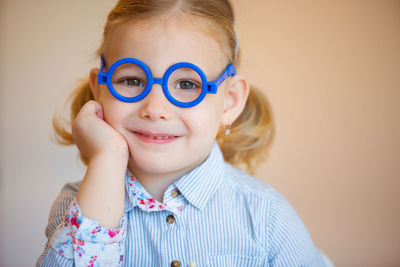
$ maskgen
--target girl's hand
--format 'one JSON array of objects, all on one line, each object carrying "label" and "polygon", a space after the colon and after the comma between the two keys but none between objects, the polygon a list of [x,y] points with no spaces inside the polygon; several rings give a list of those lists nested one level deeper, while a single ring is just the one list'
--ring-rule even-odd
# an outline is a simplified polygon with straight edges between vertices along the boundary
[{"label": "girl's hand", "polygon": [[88,167],[79,188],[77,196],[77,200],[84,217],[92,218],[104,226],[114,228],[118,227],[124,211],[124,202],[125,194],[124,179],[126,171],[129,153],[128,152],[128,146],[123,136],[105,121],[101,104],[95,101],[89,101],[83,106],[75,119],[72,123],[72,135],[77,146],[80,151],[89,161]]},{"label": "girl's hand", "polygon": [[111,127],[108,123],[104,121],[103,109],[101,104],[93,100],[89,100],[82,108],[72,123],[72,136],[79,150],[90,162],[94,157],[107,154],[113,156],[121,157],[127,161],[129,155],[127,143],[122,135],[118,131]]}]

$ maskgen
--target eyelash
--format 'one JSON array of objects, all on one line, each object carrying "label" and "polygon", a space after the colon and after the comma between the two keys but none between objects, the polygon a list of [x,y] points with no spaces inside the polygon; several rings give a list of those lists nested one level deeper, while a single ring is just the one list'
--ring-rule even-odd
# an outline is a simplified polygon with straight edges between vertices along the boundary
[{"label": "eyelash", "polygon": [[[192,89],[201,88],[201,85],[200,87],[199,83],[189,79],[181,79],[183,80],[179,80],[175,83],[178,84],[179,84],[183,82],[188,82],[192,84],[193,84],[194,88],[189,88]],[[183,88],[178,88],[181,89]]]},{"label": "eyelash", "polygon": [[118,83],[124,83],[128,85],[126,82],[129,80],[137,80],[140,84],[140,86],[144,86],[145,82],[144,84],[143,80],[137,77],[122,77],[124,78],[120,78],[118,81]]}]

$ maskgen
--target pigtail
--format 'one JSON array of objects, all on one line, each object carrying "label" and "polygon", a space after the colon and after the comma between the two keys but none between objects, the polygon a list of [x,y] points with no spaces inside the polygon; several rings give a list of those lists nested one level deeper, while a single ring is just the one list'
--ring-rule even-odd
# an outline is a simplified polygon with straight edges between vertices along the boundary
[{"label": "pigtail", "polygon": [[272,114],[270,106],[267,100],[262,93],[252,86],[244,109],[240,115],[231,126],[229,135],[226,135],[224,131],[221,129],[218,134],[217,139],[224,157],[225,161],[237,167],[244,169],[250,173],[254,173],[256,167],[266,158],[274,136],[274,126],[272,118]]},{"label": "pigtail", "polygon": [[[67,119],[65,113],[61,113],[60,111],[56,112],[53,117],[52,123],[54,131],[53,140],[57,143],[61,145],[71,145],[75,144],[72,135],[71,128],[71,124],[79,112],[82,106],[87,102],[94,99],[89,83],[89,79],[84,79],[81,83],[70,95],[68,99],[65,104],[70,103],[70,114],[69,119]],[[80,157],[83,162],[87,165],[88,161],[81,153]]]}]

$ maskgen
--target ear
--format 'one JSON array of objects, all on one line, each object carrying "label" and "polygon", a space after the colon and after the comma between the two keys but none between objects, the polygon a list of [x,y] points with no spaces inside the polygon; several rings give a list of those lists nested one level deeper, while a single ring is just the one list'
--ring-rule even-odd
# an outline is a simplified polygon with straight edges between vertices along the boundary
[{"label": "ear", "polygon": [[100,86],[97,81],[98,74],[99,70],[98,68],[95,68],[91,69],[89,77],[89,82],[91,90],[93,94],[95,100],[98,101],[100,97]]},{"label": "ear", "polygon": [[223,125],[229,125],[233,123],[238,117],[244,108],[246,103],[250,88],[249,84],[247,80],[244,76],[240,75],[234,75],[230,80],[228,84],[228,88],[226,88],[224,100],[224,109],[222,117],[222,121],[221,121]]}]

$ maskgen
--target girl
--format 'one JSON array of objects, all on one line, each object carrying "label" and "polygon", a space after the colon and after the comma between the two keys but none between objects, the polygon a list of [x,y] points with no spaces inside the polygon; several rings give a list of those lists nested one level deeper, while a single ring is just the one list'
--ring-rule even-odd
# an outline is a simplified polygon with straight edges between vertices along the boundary
[{"label": "girl", "polygon": [[271,187],[231,166],[241,166],[251,171],[260,160],[272,136],[271,121],[265,100],[249,86],[245,77],[236,73],[238,63],[237,40],[233,26],[233,13],[228,0],[120,0],[110,13],[104,31],[103,42],[98,52],[101,63],[100,68],[92,69],[88,82],[75,92],[72,107],[72,134],[63,128],[56,119],[54,126],[62,142],[77,145],[88,168],[82,182],[67,184],[53,205],[46,230],[48,240],[45,250],[37,262],[39,266],[323,266],[321,258],[301,220],[283,197]]}]

